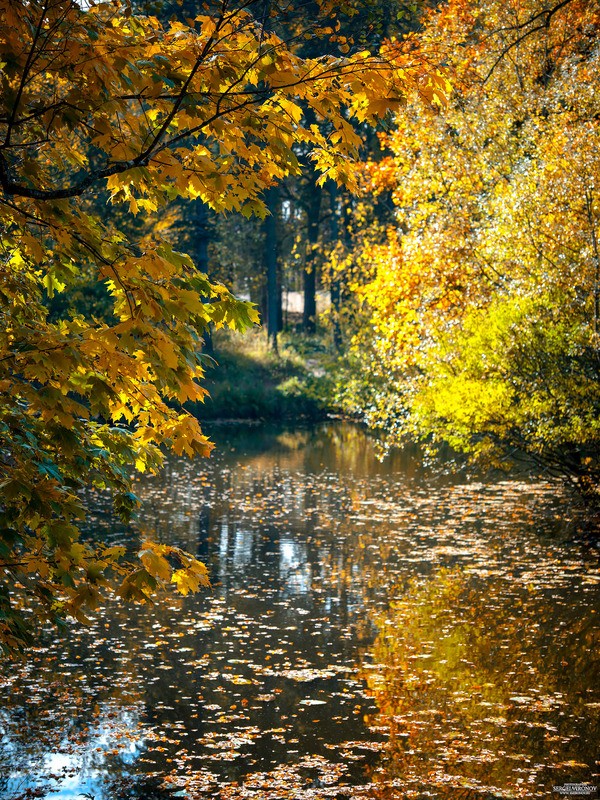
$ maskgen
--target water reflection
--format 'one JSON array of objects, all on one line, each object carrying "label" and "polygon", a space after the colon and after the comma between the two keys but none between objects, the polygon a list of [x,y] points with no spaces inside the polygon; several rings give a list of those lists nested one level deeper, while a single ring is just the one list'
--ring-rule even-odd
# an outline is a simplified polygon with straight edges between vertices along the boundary
[{"label": "water reflection", "polygon": [[[552,793],[552,785],[569,781],[600,783],[594,758],[598,748],[597,565],[594,555],[571,540],[569,510],[552,485],[511,481],[469,483],[463,478],[430,479],[412,453],[396,453],[381,464],[361,430],[341,423],[307,431],[218,430],[218,458],[201,464],[172,459],[159,479],[147,478],[138,487],[145,504],[140,523],[150,536],[194,551],[210,568],[214,590],[203,597],[174,598],[154,608],[110,608],[89,630],[74,632],[59,643],[49,636],[26,669],[6,674],[1,694],[0,798],[88,795],[100,800],[167,797],[170,790],[185,790],[190,797],[270,800],[337,797],[534,797]],[[95,522],[112,538],[137,539],[103,516]]]},{"label": "water reflection", "polygon": [[597,626],[593,613],[583,617],[573,611],[587,605],[587,583],[576,585],[555,575],[535,576],[536,584],[526,584],[499,570],[492,579],[457,568],[441,571],[426,581],[415,580],[379,621],[379,634],[371,652],[374,661],[364,673],[380,709],[370,723],[388,734],[385,763],[379,767],[378,778],[408,792],[414,785],[432,790],[435,796],[454,796],[456,789],[470,788],[476,796],[491,792],[494,796],[522,797],[545,796],[554,784],[594,782],[598,772],[596,743],[600,740],[600,704],[596,703],[600,674],[593,653],[597,651]]}]

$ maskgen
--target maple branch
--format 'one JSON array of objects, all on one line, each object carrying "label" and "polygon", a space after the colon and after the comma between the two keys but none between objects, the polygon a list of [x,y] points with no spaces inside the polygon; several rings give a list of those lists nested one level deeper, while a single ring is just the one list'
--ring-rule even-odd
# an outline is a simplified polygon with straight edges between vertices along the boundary
[{"label": "maple branch", "polygon": [[[13,129],[47,113],[58,109],[64,106],[79,111],[79,107],[65,100],[61,100],[33,111],[31,113],[14,120],[12,124]],[[0,124],[11,124],[9,117],[0,117]],[[1,147],[6,147],[6,144]]]},{"label": "maple branch", "polygon": [[5,156],[0,151],[0,185],[7,195],[14,195],[42,201],[64,199],[79,196],[97,180],[105,178],[139,166],[147,166],[151,157],[143,154],[126,161],[117,161],[102,169],[91,172],[75,184],[64,188],[47,190],[32,188],[16,182],[11,179],[7,162]]},{"label": "maple branch", "polygon": [[10,142],[13,126],[17,116],[18,110],[29,72],[32,65],[37,44],[40,37],[48,9],[48,1],[45,0],[36,28],[32,42],[23,70],[9,120],[4,145],[6,147],[10,146]]},{"label": "maple branch", "polygon": [[[34,354],[43,354],[55,352],[66,349],[72,345],[68,340],[61,343],[46,347],[39,346],[24,350],[13,350],[6,355],[0,358],[0,363],[12,360],[16,361],[22,357],[29,357]],[[39,329],[30,324],[22,323],[22,326],[33,333],[39,334]],[[22,377],[13,373],[12,377],[17,380],[23,381]],[[91,327],[86,330],[95,330]],[[25,383],[29,383],[27,380]]]},{"label": "maple branch", "polygon": [[483,85],[487,82],[498,65],[507,54],[530,36],[535,33],[549,28],[552,17],[560,10],[572,2],[572,0],[562,0],[552,8],[544,10],[533,15],[526,21],[517,25],[504,27],[494,31],[492,35],[507,31],[515,31],[522,30],[538,20],[544,19],[539,25],[524,31],[519,37],[508,44],[503,48],[484,78]]},{"label": "maple branch", "polygon": [[[162,144],[155,152],[156,154],[187,138],[201,131],[208,126],[225,115],[242,110],[256,103],[259,97],[267,98],[272,92],[272,87],[252,91],[234,92],[229,90],[240,82],[236,79],[234,83],[219,95],[215,102],[216,110],[212,115],[197,125],[183,131]],[[313,67],[300,76],[294,82],[276,86],[277,90],[289,89],[323,80],[337,73],[331,65],[328,65],[315,74]],[[350,62],[341,66],[352,67],[341,74],[356,74],[365,69],[366,63],[354,64]],[[225,108],[221,108],[221,102],[224,97],[244,97],[243,101]],[[378,64],[384,65],[383,60],[377,60]],[[373,68],[373,64],[368,62],[368,67]]]},{"label": "maple branch", "polygon": [[[124,283],[118,272],[116,267],[118,263],[124,256],[119,257],[111,261],[104,256],[96,247],[74,231],[69,232],[75,241],[79,244],[112,272],[117,282],[120,286],[127,300],[131,318],[134,319],[134,308],[131,296],[131,291]],[[0,198],[0,201],[37,225],[49,228],[52,232],[53,226],[46,221],[4,199]],[[10,355],[0,359],[0,363],[18,355],[14,353]],[[43,351],[38,349],[38,353]]]},{"label": "maple branch", "polygon": [[[47,201],[74,198],[81,195],[95,182],[123,172],[129,169],[148,165],[154,157],[164,150],[204,129],[217,119],[259,103],[276,92],[284,92],[295,87],[326,80],[338,72],[345,74],[362,71],[367,65],[348,62],[326,62],[320,69],[316,63],[288,84],[275,87],[269,86],[242,91],[238,88],[260,57],[252,59],[239,76],[223,91],[215,97],[213,93],[194,93],[189,91],[192,82],[214,46],[224,25],[228,22],[227,3],[224,2],[214,31],[204,44],[180,90],[176,95],[165,95],[164,99],[173,100],[173,105],[154,133],[147,133],[151,140],[146,146],[146,140],[137,156],[127,160],[115,161],[95,170],[91,170],[67,186],[47,189],[28,185],[13,178],[9,161],[2,151],[10,147],[10,133],[15,124],[23,124],[49,111],[56,113],[62,107],[69,107],[76,111],[84,110],[63,100],[59,100],[46,106],[44,110],[36,110],[19,120],[17,106],[13,107],[8,123],[9,128],[5,142],[0,147],[0,185],[5,195],[22,197],[42,201]],[[185,99],[194,95],[212,97],[215,104],[214,113],[197,125],[181,132],[165,141],[167,131],[180,110]],[[143,91],[137,94],[124,95],[118,99],[135,99],[141,104],[143,97]],[[28,70],[34,58],[32,47],[28,66],[21,77],[22,86],[26,83]],[[242,99],[230,105],[224,102],[231,98]],[[89,130],[94,130],[93,126],[80,121]],[[24,143],[21,147],[28,147],[32,143]],[[277,47],[273,45],[271,49],[276,52]],[[369,62],[368,66],[373,69],[373,63]]]},{"label": "maple branch", "polygon": [[544,9],[530,16],[525,22],[509,26],[505,26],[497,29],[494,34],[508,31],[513,31],[522,30],[541,18],[545,18],[545,25],[547,26],[551,18],[561,9],[573,1],[574,0],[561,0],[555,6],[549,9]]},{"label": "maple branch", "polygon": [[221,27],[224,23],[225,18],[224,13],[226,8],[226,4],[224,4],[214,31],[205,43],[181,89],[174,103],[173,107],[163,122],[151,143],[141,155],[143,157],[150,156],[155,147],[159,144],[184,100],[188,95],[187,91],[194,77],[205,60],[212,46],[216,40],[216,36]]}]

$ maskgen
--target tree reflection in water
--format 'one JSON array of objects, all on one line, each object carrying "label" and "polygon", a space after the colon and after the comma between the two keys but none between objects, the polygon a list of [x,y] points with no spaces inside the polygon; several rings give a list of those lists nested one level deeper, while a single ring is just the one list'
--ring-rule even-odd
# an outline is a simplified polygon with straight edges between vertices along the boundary
[{"label": "tree reflection in water", "polygon": [[429,790],[437,797],[454,797],[459,789],[467,796],[530,797],[551,795],[553,785],[588,782],[598,774],[597,751],[590,743],[599,741],[600,704],[595,702],[600,679],[598,664],[591,655],[598,650],[597,624],[594,615],[580,616],[589,583],[573,584],[558,565],[547,564],[533,573],[521,571],[524,564],[514,564],[512,574],[498,569],[443,569],[427,579],[415,579],[379,620],[379,632],[363,674],[378,705],[378,713],[368,721],[374,729],[385,732],[389,742],[376,774],[377,783],[398,788],[400,797]]},{"label": "tree reflection in water", "polygon": [[[573,540],[568,508],[555,485],[512,481],[469,483],[464,477],[433,479],[424,473],[413,453],[395,453],[382,463],[360,428],[338,424],[305,431],[223,431],[217,458],[200,464],[171,459],[161,477],[139,481],[144,504],[140,524],[151,537],[195,551],[209,566],[214,588],[206,595],[172,598],[152,608],[112,606],[87,629],[71,630],[59,641],[51,632],[26,666],[5,670],[1,690],[0,799],[47,797],[75,800],[88,793],[98,800],[159,800],[181,790],[192,800],[323,800],[327,798],[536,797],[563,782],[599,782],[593,760],[598,744],[598,660],[596,644],[597,556]],[[109,539],[138,547],[139,532],[122,530],[103,513],[100,497],[97,517],[89,522]]]}]

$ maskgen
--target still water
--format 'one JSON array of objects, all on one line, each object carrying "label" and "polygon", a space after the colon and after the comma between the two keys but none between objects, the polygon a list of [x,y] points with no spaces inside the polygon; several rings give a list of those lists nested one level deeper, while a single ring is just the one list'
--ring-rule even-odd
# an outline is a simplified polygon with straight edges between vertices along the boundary
[{"label": "still water", "polygon": [[[450,798],[503,798],[564,797],[574,790],[593,797],[600,782],[600,692],[598,642],[599,575],[597,551],[579,536],[576,513],[556,484],[519,480],[480,480],[425,474],[415,453],[394,453],[381,463],[368,436],[352,425],[337,423],[306,430],[220,429],[215,434],[219,449],[207,462],[169,461],[161,476],[143,479],[137,488],[144,503],[140,524],[148,536],[194,551],[209,567],[213,589],[198,596],[170,597],[155,607],[110,607],[88,628],[75,630],[58,641],[48,633],[26,665],[6,666],[0,678],[0,798],[72,798],[160,800],[170,797],[271,800]],[[134,544],[139,534],[121,529],[102,509],[107,499],[99,498],[94,528],[109,540]]]}]

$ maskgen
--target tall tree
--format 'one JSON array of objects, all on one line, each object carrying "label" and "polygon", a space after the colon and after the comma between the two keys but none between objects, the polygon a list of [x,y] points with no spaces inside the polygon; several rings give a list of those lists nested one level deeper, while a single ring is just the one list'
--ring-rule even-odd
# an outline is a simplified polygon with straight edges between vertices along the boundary
[{"label": "tall tree", "polygon": [[279,214],[279,191],[277,187],[273,187],[268,192],[266,198],[268,213],[264,221],[264,257],[267,274],[267,331],[268,339],[273,349],[277,352],[277,337],[280,330],[281,318],[281,287],[279,277],[279,254],[277,226]]},{"label": "tall tree", "polygon": [[303,290],[304,298],[302,323],[304,331],[308,333],[314,333],[316,329],[316,318],[317,314],[316,299],[318,259],[318,248],[320,225],[322,194],[322,189],[315,174],[312,170],[305,184],[303,196],[307,225],[307,230],[305,254],[303,277]]},{"label": "tall tree", "polygon": [[[341,351],[342,339],[340,320],[340,316],[342,303],[342,293],[340,275],[332,271],[330,278],[330,298],[332,313],[333,339],[334,346],[337,351]],[[331,237],[333,248],[337,246],[340,236],[340,221],[338,188],[336,183],[332,181],[328,184],[330,207],[330,221]]]},{"label": "tall tree", "polygon": [[[366,47],[377,49],[386,39],[407,33],[414,25],[425,4],[396,0],[392,2],[377,0],[348,0],[342,3],[328,4],[336,13],[335,25],[329,36],[313,36],[314,21],[319,15],[319,4],[315,2],[287,3],[284,8],[273,6],[271,2],[263,2],[263,23],[287,40],[292,40],[294,52],[305,57],[318,58],[332,52],[356,54]],[[319,172],[309,158],[307,149],[300,144],[296,149],[302,173],[296,178],[296,191],[305,216],[302,281],[303,304],[302,325],[305,332],[315,333],[317,319],[317,288],[320,282],[320,270],[322,259],[323,231],[321,226],[323,213],[322,183]],[[325,138],[336,135],[327,118],[317,114],[311,104],[301,104],[303,111],[303,124],[310,128],[320,128]],[[367,142],[369,126],[350,119],[345,136],[352,136],[351,124],[355,130],[354,146],[361,147],[363,154],[369,150]]]}]

